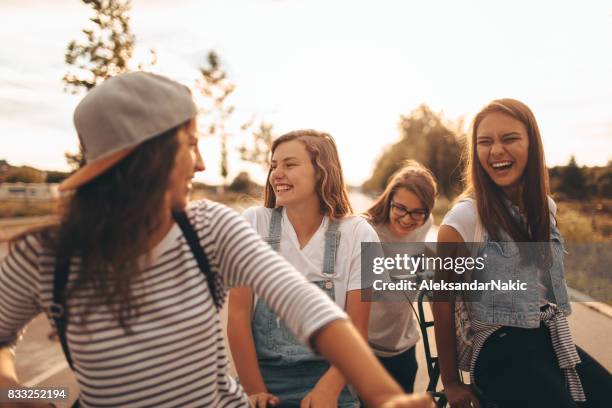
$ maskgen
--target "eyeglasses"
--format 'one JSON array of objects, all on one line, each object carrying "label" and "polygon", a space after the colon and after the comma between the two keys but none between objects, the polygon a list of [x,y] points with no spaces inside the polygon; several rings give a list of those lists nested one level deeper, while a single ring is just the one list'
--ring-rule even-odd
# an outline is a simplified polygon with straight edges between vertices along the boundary
[{"label": "eyeglasses", "polygon": [[417,221],[422,221],[426,219],[429,214],[428,210],[423,208],[416,209],[412,211],[409,210],[403,206],[395,203],[391,200],[391,208],[394,213],[397,217],[402,218],[408,214],[412,220]]}]

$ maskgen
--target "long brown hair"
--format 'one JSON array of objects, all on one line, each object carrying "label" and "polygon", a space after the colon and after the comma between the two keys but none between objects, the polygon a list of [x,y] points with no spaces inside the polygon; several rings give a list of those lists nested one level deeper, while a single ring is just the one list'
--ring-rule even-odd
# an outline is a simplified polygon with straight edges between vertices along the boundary
[{"label": "long brown hair", "polygon": [[376,200],[372,206],[364,213],[371,223],[378,225],[384,225],[389,221],[389,217],[391,206],[391,202],[395,193],[398,189],[403,188],[415,194],[425,206],[428,213],[430,213],[434,206],[437,193],[437,184],[435,178],[430,170],[417,161],[413,160],[406,160],[401,168],[391,175],[384,191]]},{"label": "long brown hair", "polygon": [[[273,142],[271,149],[272,156],[278,146],[283,143],[296,140],[303,144],[310,156],[312,164],[315,170],[316,184],[316,191],[319,198],[321,212],[333,219],[338,219],[353,213],[348,197],[348,193],[343,178],[343,174],[335,141],[329,134],[312,130],[298,130],[282,135]],[[268,208],[276,208],[276,197],[270,181],[271,167],[267,177],[264,195],[264,205]]]},{"label": "long brown hair", "polygon": [[187,122],[141,144],[128,156],[103,174],[79,188],[65,200],[59,225],[40,231],[44,244],[58,256],[78,256],[81,262],[76,282],[68,284],[66,298],[82,290],[92,291],[93,296],[79,315],[84,323],[90,308],[106,304],[125,331],[130,331],[129,320],[138,314],[138,305],[134,302],[131,285],[140,272],[138,265],[139,258],[148,252],[151,236],[165,216],[162,209],[166,208],[165,197],[179,144],[177,133]]},{"label": "long brown hair", "polygon": [[[533,112],[522,102],[512,99],[499,99],[491,102],[482,109],[474,118],[469,146],[468,159],[465,179],[467,188],[463,196],[469,195],[475,198],[480,219],[484,227],[490,236],[496,240],[500,240],[500,229],[506,232],[515,241],[520,242],[524,241],[545,242],[550,240],[550,215],[548,201],[548,175],[540,132]],[[527,129],[528,141],[529,145],[527,162],[524,172],[520,178],[520,198],[526,221],[526,225],[512,217],[507,206],[504,202],[504,194],[501,188],[493,182],[486,172],[478,159],[476,139],[478,127],[484,118],[491,113],[503,113],[523,123]]]}]

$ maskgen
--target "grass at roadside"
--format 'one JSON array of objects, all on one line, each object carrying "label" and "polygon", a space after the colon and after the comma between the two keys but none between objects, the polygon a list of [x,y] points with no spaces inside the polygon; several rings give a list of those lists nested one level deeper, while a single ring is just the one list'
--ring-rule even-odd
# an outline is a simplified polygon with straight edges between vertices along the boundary
[{"label": "grass at roadside", "polygon": [[45,201],[32,201],[12,200],[4,200],[0,202],[0,218],[9,218],[26,217],[48,215],[52,214],[55,212],[57,205],[57,201],[53,200]]},{"label": "grass at roadside", "polygon": [[586,294],[595,299],[612,305],[612,273],[610,269],[612,258],[612,200],[605,200],[592,202],[558,202],[557,221],[561,232],[565,240],[568,253],[565,259],[565,273],[568,286]]}]

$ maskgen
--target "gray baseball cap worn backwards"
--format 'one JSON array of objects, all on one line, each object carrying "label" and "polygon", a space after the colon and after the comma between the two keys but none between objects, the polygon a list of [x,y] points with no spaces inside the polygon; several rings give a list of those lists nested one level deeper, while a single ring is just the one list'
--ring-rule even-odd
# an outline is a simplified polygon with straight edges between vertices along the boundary
[{"label": "gray baseball cap worn backwards", "polygon": [[133,72],[112,77],[94,88],[81,100],[74,112],[74,124],[85,153],[86,164],[58,186],[61,191],[73,190],[89,182],[109,169],[127,156],[142,143],[163,133],[183,123],[196,116],[198,112],[189,88],[168,78],[156,74],[141,72]]}]

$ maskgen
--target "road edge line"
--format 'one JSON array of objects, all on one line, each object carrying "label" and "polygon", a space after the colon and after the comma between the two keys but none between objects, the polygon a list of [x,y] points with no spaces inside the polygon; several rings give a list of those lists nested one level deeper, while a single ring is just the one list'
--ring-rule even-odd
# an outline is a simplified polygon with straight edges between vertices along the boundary
[{"label": "road edge line", "polygon": [[35,387],[49,378],[63,370],[68,368],[67,362],[63,361],[55,364],[55,365],[36,376],[24,383],[24,386],[29,387]]},{"label": "road edge line", "polygon": [[583,304],[587,307],[604,315],[608,317],[608,318],[612,318],[612,307],[602,302],[596,301],[591,297],[577,290],[570,288],[568,290],[571,300]]}]

